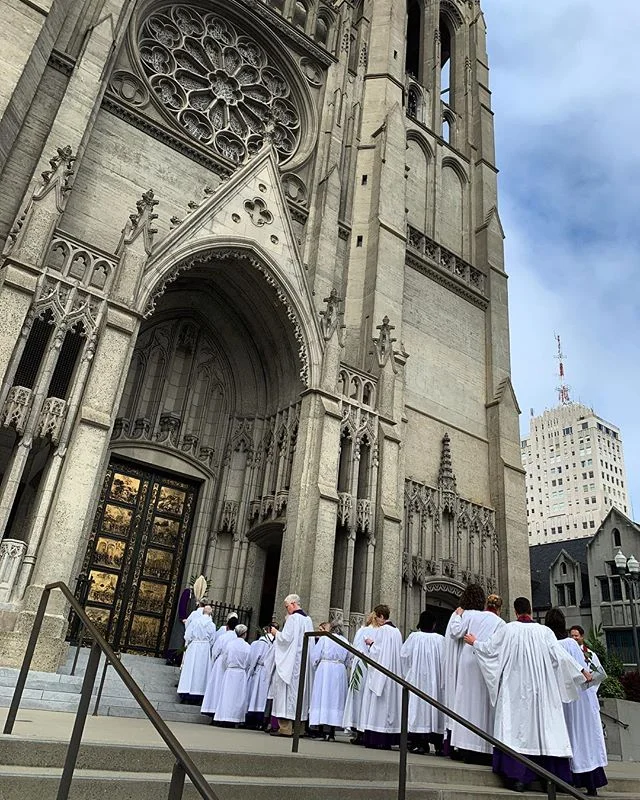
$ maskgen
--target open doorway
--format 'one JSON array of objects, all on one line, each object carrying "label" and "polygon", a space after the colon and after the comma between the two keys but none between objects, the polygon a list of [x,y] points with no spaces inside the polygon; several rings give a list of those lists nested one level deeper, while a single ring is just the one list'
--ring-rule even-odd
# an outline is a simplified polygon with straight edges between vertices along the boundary
[{"label": "open doorway", "polygon": [[278,622],[276,611],[276,594],[281,551],[281,542],[270,544],[266,549],[265,565],[263,579],[260,601],[259,624],[261,627],[274,621]]}]

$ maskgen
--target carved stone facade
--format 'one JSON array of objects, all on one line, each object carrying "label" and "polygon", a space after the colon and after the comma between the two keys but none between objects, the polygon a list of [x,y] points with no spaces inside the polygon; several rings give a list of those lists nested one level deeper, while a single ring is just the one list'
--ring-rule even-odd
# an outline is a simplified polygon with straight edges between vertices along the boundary
[{"label": "carved stone facade", "polygon": [[[147,653],[168,648],[168,613],[191,574],[205,574],[214,600],[253,608],[255,624],[281,615],[280,597],[296,590],[316,620],[339,619],[352,634],[377,602],[387,602],[405,631],[425,604],[451,608],[465,582],[476,581],[511,598],[526,591],[528,563],[517,405],[510,380],[506,277],[497,200],[484,22],[476,1],[423,4],[417,26],[424,36],[405,40],[407,8],[397,0],[333,3],[322,0],[202,0],[93,3],[90,14],[58,3],[40,14],[19,1],[5,16],[0,48],[6,79],[0,88],[0,411],[0,660],[18,662],[43,586],[56,579],[73,585],[82,567],[92,571],[91,614],[112,635],[127,622],[127,643]],[[64,650],[66,609],[53,597],[38,665],[54,669]],[[452,42],[451,86],[443,86],[444,40]],[[155,601],[162,605],[162,626],[152,614]]]}]

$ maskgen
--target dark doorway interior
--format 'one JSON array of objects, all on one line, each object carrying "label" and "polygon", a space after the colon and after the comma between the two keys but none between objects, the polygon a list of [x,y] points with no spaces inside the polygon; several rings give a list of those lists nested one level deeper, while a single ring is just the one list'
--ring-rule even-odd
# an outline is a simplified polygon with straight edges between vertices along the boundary
[{"label": "dark doorway interior", "polygon": [[451,617],[452,611],[453,610],[429,604],[426,605],[426,610],[432,613],[436,618],[436,632],[440,634],[444,635],[446,631],[447,625]]},{"label": "dark doorway interior", "polygon": [[260,604],[259,625],[263,626],[274,621],[279,622],[276,611],[276,593],[279,567],[281,552],[281,545],[279,544],[272,544],[267,547],[264,573]]}]

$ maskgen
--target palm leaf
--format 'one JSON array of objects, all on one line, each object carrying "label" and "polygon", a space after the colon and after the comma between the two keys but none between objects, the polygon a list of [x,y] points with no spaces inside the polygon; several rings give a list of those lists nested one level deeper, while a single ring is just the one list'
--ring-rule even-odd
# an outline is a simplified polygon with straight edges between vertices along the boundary
[{"label": "palm leaf", "polygon": [[352,691],[356,692],[360,690],[361,681],[364,673],[362,661],[358,661],[353,670],[350,678],[349,687]]}]

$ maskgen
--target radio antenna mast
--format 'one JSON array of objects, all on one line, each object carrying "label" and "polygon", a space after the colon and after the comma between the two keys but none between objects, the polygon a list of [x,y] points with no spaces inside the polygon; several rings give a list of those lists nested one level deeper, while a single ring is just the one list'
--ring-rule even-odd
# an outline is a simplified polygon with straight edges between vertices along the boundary
[{"label": "radio antenna mast", "polygon": [[556,357],[559,363],[559,385],[557,388],[559,401],[561,405],[567,405],[571,403],[569,391],[570,387],[566,383],[565,379],[564,362],[565,356],[562,351],[560,336],[556,334],[555,336],[557,344],[557,352]]}]

